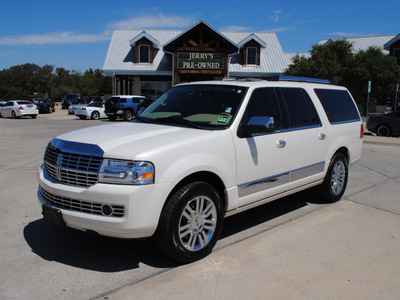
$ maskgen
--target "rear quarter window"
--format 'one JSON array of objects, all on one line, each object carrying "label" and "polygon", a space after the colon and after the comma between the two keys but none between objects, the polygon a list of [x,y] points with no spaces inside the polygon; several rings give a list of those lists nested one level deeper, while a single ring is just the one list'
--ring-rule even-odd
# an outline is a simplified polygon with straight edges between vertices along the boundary
[{"label": "rear quarter window", "polygon": [[317,89],[316,89],[314,90],[318,97],[320,101],[331,124],[336,124],[352,122],[359,121],[360,119],[357,107],[355,105],[348,91],[344,90]]}]

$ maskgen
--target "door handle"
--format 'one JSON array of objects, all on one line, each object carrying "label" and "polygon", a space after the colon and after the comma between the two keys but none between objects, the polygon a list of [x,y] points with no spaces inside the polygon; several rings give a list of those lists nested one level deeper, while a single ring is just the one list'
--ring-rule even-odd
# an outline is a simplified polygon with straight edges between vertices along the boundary
[{"label": "door handle", "polygon": [[326,138],[326,134],[322,133],[319,134],[319,139],[322,140],[324,140]]},{"label": "door handle", "polygon": [[277,142],[277,146],[278,148],[282,148],[286,146],[286,141],[284,140],[280,140]]}]

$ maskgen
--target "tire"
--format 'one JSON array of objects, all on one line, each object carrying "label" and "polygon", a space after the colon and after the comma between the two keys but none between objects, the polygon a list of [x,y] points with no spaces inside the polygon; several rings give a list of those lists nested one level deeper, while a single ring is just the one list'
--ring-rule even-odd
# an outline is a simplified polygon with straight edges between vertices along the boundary
[{"label": "tire", "polygon": [[98,120],[100,117],[100,113],[97,111],[93,111],[91,115],[91,119],[96,120]]},{"label": "tire", "polygon": [[31,115],[32,120],[33,119],[36,119],[37,115]]},{"label": "tire", "polygon": [[200,259],[206,256],[211,252],[217,241],[221,233],[223,220],[223,211],[222,202],[220,196],[213,186],[204,182],[193,182],[179,189],[167,202],[162,211],[158,227],[154,236],[154,240],[159,249],[168,256],[178,261],[185,263],[189,263]]},{"label": "tire", "polygon": [[16,117],[16,114],[13,110],[11,113],[12,120],[13,119],[17,118]]},{"label": "tire", "polygon": [[342,153],[338,152],[333,157],[331,161],[323,183],[318,187],[318,191],[321,198],[324,202],[328,203],[332,203],[340,200],[342,197],[346,189],[348,180],[348,163],[346,157]]},{"label": "tire", "polygon": [[125,110],[123,117],[125,121],[131,121],[133,118],[133,114],[131,110],[127,110],[126,112]]},{"label": "tire", "polygon": [[108,119],[111,121],[115,121],[117,117],[115,116],[108,116]]},{"label": "tire", "polygon": [[84,120],[88,117],[81,115],[79,115],[79,118],[82,120]]},{"label": "tire", "polygon": [[390,126],[385,124],[381,124],[377,126],[376,130],[376,134],[379,136],[384,136],[388,137],[392,136],[392,131]]}]

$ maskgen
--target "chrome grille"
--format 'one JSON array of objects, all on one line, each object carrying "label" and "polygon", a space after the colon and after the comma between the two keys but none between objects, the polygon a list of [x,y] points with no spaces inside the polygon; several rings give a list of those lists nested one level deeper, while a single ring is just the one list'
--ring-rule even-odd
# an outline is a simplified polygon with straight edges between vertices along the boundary
[{"label": "chrome grille", "polygon": [[97,215],[102,215],[116,217],[124,217],[124,205],[116,205],[96,203],[92,202],[79,200],[55,195],[48,192],[39,185],[39,192],[42,197],[48,202],[55,206],[55,207],[67,210],[75,211]]},{"label": "chrome grille", "polygon": [[84,187],[90,187],[98,182],[98,172],[101,166],[103,159],[100,157],[78,154],[65,152],[61,152],[60,149],[56,148],[49,144],[45,152],[44,161],[45,168],[50,176],[54,179],[65,184]]}]

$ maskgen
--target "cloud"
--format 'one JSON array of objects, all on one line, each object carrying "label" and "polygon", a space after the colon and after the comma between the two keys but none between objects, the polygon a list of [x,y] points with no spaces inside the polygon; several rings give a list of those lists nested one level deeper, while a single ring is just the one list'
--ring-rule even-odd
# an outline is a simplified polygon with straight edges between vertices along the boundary
[{"label": "cloud", "polygon": [[60,44],[83,43],[92,43],[104,41],[109,40],[111,36],[111,31],[105,31],[97,34],[84,34],[72,32],[53,32],[42,34],[36,34],[24,35],[13,37],[0,37],[0,45],[33,45],[56,44]]},{"label": "cloud", "polygon": [[192,17],[174,16],[167,16],[163,14],[150,14],[119,21],[112,22],[106,25],[106,30],[99,33],[89,34],[76,32],[72,31],[54,32],[39,34],[31,34],[16,36],[4,37],[0,37],[0,45],[4,45],[8,46],[13,45],[34,45],[57,44],[91,43],[106,41],[110,40],[112,31],[112,29],[146,29],[155,28],[159,29],[174,28],[186,28],[196,22]]},{"label": "cloud", "polygon": [[247,27],[239,26],[238,26],[232,25],[234,26],[229,26],[223,27],[219,29],[220,31],[231,32],[240,32],[251,31],[252,29]]},{"label": "cloud", "polygon": [[178,28],[184,28],[188,27],[196,21],[192,17],[174,16],[166,16],[160,12],[160,14],[148,15],[133,17],[129,19],[120,21],[116,21],[111,23],[106,26],[110,29],[155,29]]},{"label": "cloud", "polygon": [[360,35],[356,32],[336,32],[328,34],[328,35],[334,36],[349,37],[354,37]]},{"label": "cloud", "polygon": [[279,22],[280,18],[280,14],[282,13],[282,10],[274,10],[276,11],[272,11],[272,13],[271,20],[276,23]]},{"label": "cloud", "polygon": [[277,28],[273,28],[268,30],[264,30],[267,32],[271,32],[276,33],[280,32],[289,31],[295,29],[292,27],[279,27]]}]

